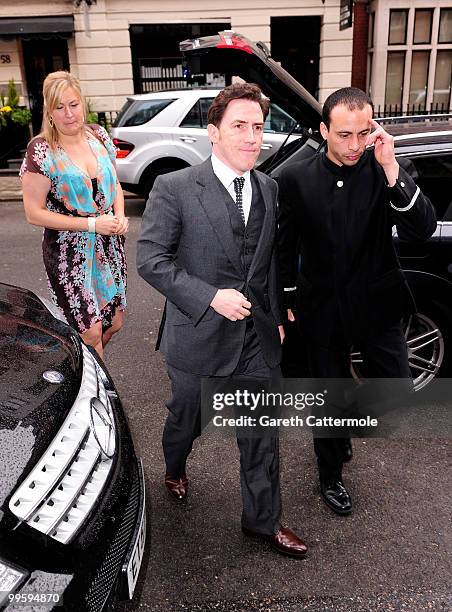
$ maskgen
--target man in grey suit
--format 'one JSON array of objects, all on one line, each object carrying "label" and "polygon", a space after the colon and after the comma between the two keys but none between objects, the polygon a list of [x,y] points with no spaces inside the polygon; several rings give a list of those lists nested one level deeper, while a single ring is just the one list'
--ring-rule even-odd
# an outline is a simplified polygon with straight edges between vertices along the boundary
[{"label": "man in grey suit", "polygon": [[[165,356],[172,387],[172,396],[167,405],[169,411],[163,434],[163,446],[166,464],[165,485],[174,499],[183,500],[187,494],[186,462],[195,438],[200,435],[201,378],[236,376],[272,380],[278,377],[283,337],[281,302],[277,279],[275,245],[277,186],[273,180],[253,169],[261,148],[264,121],[268,111],[268,103],[256,85],[243,83],[226,87],[215,99],[208,113],[208,131],[212,146],[212,156],[202,164],[158,177],[147,203],[138,244],[137,262],[139,274],[167,298],[158,344]],[[279,452],[277,435],[248,438],[237,434],[240,457],[240,470],[243,507],[242,530],[247,535],[263,538],[278,552],[296,557],[304,557],[308,547],[295,533],[280,524]]]}]

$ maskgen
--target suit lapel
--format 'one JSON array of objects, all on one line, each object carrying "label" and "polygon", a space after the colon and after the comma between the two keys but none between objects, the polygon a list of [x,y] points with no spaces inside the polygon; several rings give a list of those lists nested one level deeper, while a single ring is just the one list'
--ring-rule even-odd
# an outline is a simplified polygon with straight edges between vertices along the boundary
[{"label": "suit lapel", "polygon": [[272,220],[274,208],[273,207],[273,203],[270,197],[270,190],[266,187],[263,179],[257,171],[251,171],[255,181],[253,188],[257,185],[264,202],[265,208],[265,214],[261,232],[257,247],[252,261],[250,267],[248,275],[248,279],[250,279],[254,273],[257,264],[263,257],[266,250],[272,246],[270,239],[271,235]]},{"label": "suit lapel", "polygon": [[199,171],[196,181],[198,185],[198,198],[227,256],[236,269],[241,275],[244,272],[237,247],[234,238],[229,213],[225,201],[224,195],[216,178],[209,159],[199,165]]}]

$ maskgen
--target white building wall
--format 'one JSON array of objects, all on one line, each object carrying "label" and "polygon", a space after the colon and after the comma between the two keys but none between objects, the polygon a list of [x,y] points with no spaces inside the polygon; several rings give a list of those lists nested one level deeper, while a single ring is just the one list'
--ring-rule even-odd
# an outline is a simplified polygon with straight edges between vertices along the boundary
[{"label": "white building wall", "polygon": [[21,52],[17,39],[7,40],[0,39],[0,94],[4,96],[10,79],[14,79],[18,90],[19,94],[23,94],[21,63]]},{"label": "white building wall", "polygon": [[[245,3],[241,0],[130,0],[99,0],[88,9],[84,3],[77,9],[70,0],[49,3],[38,0],[17,0],[13,7],[5,5],[0,6],[0,17],[64,15],[75,14],[75,37],[68,42],[71,71],[79,76],[84,91],[94,110],[118,110],[128,94],[133,93],[132,66],[129,33],[129,26],[133,24],[221,22],[230,22],[232,28],[253,40],[261,40],[270,46],[270,17],[275,16],[310,16],[317,15],[322,17],[320,52],[320,62],[319,97],[322,102],[330,92],[339,87],[351,85],[352,28],[339,32],[339,0],[300,0],[250,0]],[[20,67],[16,42],[14,52],[14,74],[20,82],[25,79]],[[2,71],[0,75],[0,82],[5,78]]]},{"label": "white building wall", "polygon": [[353,34],[353,29],[349,28],[342,31],[339,30],[339,2],[332,2],[328,5],[328,0],[325,3],[325,7],[322,23],[321,33],[319,79],[319,101],[323,102],[329,94],[341,87],[351,86],[352,52],[353,42],[352,38]]}]

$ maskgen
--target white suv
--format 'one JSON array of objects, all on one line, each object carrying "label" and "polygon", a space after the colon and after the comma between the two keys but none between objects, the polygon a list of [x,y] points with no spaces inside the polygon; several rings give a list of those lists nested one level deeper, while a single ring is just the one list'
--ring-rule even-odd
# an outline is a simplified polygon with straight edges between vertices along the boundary
[{"label": "white suv", "polygon": [[[211,154],[211,146],[207,133],[207,110],[220,89],[204,89],[200,88],[164,91],[130,96],[118,115],[111,131],[114,142],[118,149],[117,158],[117,167],[118,177],[124,188],[147,198],[157,175],[200,163]],[[259,163],[277,151],[280,145],[286,140],[288,133],[293,131],[288,140],[299,139],[301,132],[294,119],[275,104],[271,104],[270,111],[264,126],[265,133]]]}]

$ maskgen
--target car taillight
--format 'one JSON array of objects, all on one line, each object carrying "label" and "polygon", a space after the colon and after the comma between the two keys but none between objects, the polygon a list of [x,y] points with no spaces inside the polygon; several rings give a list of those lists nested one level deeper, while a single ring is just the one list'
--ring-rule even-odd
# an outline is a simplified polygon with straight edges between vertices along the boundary
[{"label": "car taillight", "polygon": [[220,43],[215,46],[218,48],[233,48],[241,50],[253,55],[253,50],[244,37],[235,35],[234,31],[224,31],[219,33],[220,39]]},{"label": "car taillight", "polygon": [[120,140],[122,139],[113,138],[113,142],[117,149],[116,153],[116,157],[119,159],[127,157],[132,150],[134,149],[135,145],[126,141]]}]

